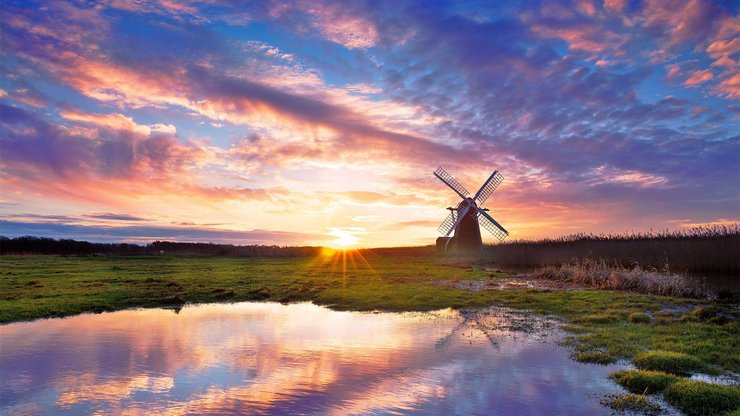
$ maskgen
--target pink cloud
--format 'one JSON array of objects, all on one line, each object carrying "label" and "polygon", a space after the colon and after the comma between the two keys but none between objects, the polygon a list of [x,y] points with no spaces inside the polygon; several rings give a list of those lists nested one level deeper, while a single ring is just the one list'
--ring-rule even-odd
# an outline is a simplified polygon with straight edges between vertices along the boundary
[{"label": "pink cloud", "polygon": [[694,71],[684,83],[685,86],[690,87],[694,87],[706,82],[713,78],[712,72],[709,70],[698,70]]},{"label": "pink cloud", "polygon": [[721,95],[731,99],[740,99],[740,73],[736,73],[728,78],[727,78],[722,81],[715,87],[715,91],[716,91]]},{"label": "pink cloud", "polygon": [[680,65],[676,64],[670,64],[666,66],[667,73],[665,77],[669,80],[674,80],[680,76],[681,74],[681,69]]},{"label": "pink cloud", "polygon": [[269,14],[274,18],[278,19],[295,12],[304,13],[308,16],[308,25],[312,28],[319,31],[327,40],[337,43],[349,49],[364,49],[374,46],[380,38],[379,31],[371,21],[358,14],[356,10],[351,9],[340,3],[327,3],[311,1],[299,1],[296,5],[283,2],[271,2]]},{"label": "pink cloud", "polygon": [[716,6],[702,0],[646,0],[642,14],[647,27],[663,29],[667,38],[669,46],[675,45],[689,39],[702,39],[708,37],[717,21],[716,17],[721,13]]},{"label": "pink cloud", "polygon": [[617,13],[621,12],[624,8],[626,4],[626,0],[604,0],[604,9],[605,9],[611,12]]},{"label": "pink cloud", "polygon": [[556,38],[565,41],[571,50],[579,50],[592,53],[599,53],[609,51],[616,55],[621,55],[620,47],[629,37],[612,32],[602,26],[592,23],[581,23],[557,27],[559,26],[540,24],[533,25],[533,31],[539,35],[546,38]]},{"label": "pink cloud", "polygon": [[358,48],[368,48],[373,46],[378,42],[379,34],[374,24],[369,21],[346,10],[337,5],[331,5],[311,2],[312,6],[307,12],[316,18],[311,24],[317,29],[329,40],[351,49]]},{"label": "pink cloud", "polygon": [[576,3],[576,8],[582,13],[589,16],[594,16],[597,11],[596,6],[592,0],[578,0]]},{"label": "pink cloud", "polygon": [[713,65],[718,66],[735,67],[739,64],[730,56],[740,54],[740,39],[735,38],[727,41],[725,40],[719,40],[712,43],[707,47],[707,52],[712,58],[716,60]]}]

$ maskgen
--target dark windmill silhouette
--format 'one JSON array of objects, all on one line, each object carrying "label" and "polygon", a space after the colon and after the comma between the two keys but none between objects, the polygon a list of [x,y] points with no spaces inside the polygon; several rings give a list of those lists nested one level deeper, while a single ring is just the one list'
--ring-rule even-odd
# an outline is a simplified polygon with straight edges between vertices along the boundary
[{"label": "dark windmill silhouette", "polygon": [[[450,213],[437,229],[444,236],[437,239],[437,249],[444,251],[449,250],[471,252],[481,251],[482,241],[479,225],[487,229],[493,236],[502,241],[508,236],[509,232],[487,213],[488,209],[481,207],[492,193],[500,184],[504,178],[497,170],[492,173],[472,198],[469,192],[443,168],[440,167],[432,173],[463,199],[456,207],[447,207]],[[454,237],[449,236],[454,229]]]}]

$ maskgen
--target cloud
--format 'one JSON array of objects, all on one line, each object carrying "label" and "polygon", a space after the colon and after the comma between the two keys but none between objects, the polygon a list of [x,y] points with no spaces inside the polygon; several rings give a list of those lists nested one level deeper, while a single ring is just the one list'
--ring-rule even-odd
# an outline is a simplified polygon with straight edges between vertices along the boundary
[{"label": "cloud", "polygon": [[740,99],[740,73],[737,73],[727,78],[722,81],[716,86],[716,90],[722,95],[728,98],[733,99]]},{"label": "cloud", "polygon": [[683,84],[689,87],[694,87],[712,79],[713,77],[711,70],[699,70],[692,73],[686,80]]},{"label": "cloud", "polygon": [[[476,6],[469,3],[381,2],[259,2],[236,6],[228,2],[108,2],[98,7],[56,1],[39,8],[11,2],[3,9],[3,91],[0,112],[3,164],[0,173],[5,202],[17,203],[14,213],[35,212],[30,206],[65,204],[65,212],[147,212],[147,217],[184,222],[228,223],[254,229],[255,213],[271,227],[300,223],[312,229],[346,225],[332,209],[339,207],[352,217],[379,218],[362,226],[413,221],[400,214],[411,204],[427,219],[443,207],[449,195],[429,175],[436,165],[443,165],[465,182],[477,183],[495,167],[507,177],[492,206],[526,232],[610,225],[642,208],[646,217],[667,218],[667,210],[687,219],[693,210],[718,219],[739,202],[735,187],[739,140],[733,124],[740,87],[736,66],[738,24],[732,10],[724,3],[589,1]],[[420,227],[402,227],[397,236],[421,238]],[[603,212],[597,221],[590,211]],[[646,191],[657,196],[645,201]]]},{"label": "cloud", "polygon": [[411,221],[402,221],[389,224],[384,228],[391,230],[395,230],[408,228],[419,227],[435,229],[440,225],[441,221],[433,220],[415,220]]},{"label": "cloud", "polygon": [[634,170],[624,170],[616,169],[605,166],[599,166],[593,170],[593,181],[596,183],[609,183],[622,184],[641,187],[653,187],[666,184],[667,180],[663,177]]},{"label": "cloud", "polygon": [[135,133],[143,135],[149,135],[153,133],[171,134],[172,135],[176,134],[177,130],[173,124],[164,124],[160,123],[148,125],[137,124],[132,118],[119,113],[105,114],[98,114],[88,113],[70,110],[60,112],[61,117],[67,120],[85,123],[108,129],[129,131]]},{"label": "cloud", "polygon": [[94,138],[73,135],[62,129],[44,122],[35,115],[20,109],[0,104],[0,121],[3,127],[2,148],[7,159],[6,170],[22,172],[49,180],[86,176],[125,177],[132,180],[138,177],[165,177],[182,172],[202,154],[198,149],[182,144],[173,135],[161,134],[143,136],[142,133],[151,133],[151,129],[137,125],[131,119],[118,115],[109,116],[85,115],[65,113],[67,117],[77,121],[90,121],[103,126],[124,130],[110,134],[104,131],[98,132]]},{"label": "cloud", "polygon": [[105,212],[101,213],[84,214],[83,217],[95,219],[111,220],[120,221],[143,221],[146,219],[139,216],[127,214],[120,214]]},{"label": "cloud", "polygon": [[148,243],[157,240],[203,242],[238,244],[259,244],[298,245],[310,240],[317,241],[325,238],[324,235],[294,232],[263,230],[254,230],[244,231],[199,227],[145,226],[95,226],[49,223],[8,221],[0,219],[0,234],[11,237],[30,235],[83,240],[94,242],[113,242],[120,241]]}]

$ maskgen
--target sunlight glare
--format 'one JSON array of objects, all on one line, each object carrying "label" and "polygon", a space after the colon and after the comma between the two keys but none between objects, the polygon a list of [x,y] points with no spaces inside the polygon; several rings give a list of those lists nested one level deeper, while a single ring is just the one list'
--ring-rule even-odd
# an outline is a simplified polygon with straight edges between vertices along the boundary
[{"label": "sunlight glare", "polygon": [[359,244],[360,238],[356,235],[356,231],[352,229],[340,228],[334,228],[328,234],[336,238],[328,243],[333,248],[344,250],[355,247]]}]

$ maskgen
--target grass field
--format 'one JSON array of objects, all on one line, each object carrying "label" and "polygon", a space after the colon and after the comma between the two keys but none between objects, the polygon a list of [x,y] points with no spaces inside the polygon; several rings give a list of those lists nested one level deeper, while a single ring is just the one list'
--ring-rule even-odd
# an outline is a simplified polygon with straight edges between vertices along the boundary
[{"label": "grass field", "polygon": [[[602,290],[561,290],[531,289],[470,291],[458,288],[449,282],[511,279],[507,275],[466,264],[446,265],[437,257],[421,255],[391,255],[366,250],[364,255],[329,252],[315,257],[277,258],[181,257],[171,256],[109,257],[0,256],[0,323],[143,306],[175,306],[187,303],[258,300],[271,300],[283,302],[310,301],[343,310],[430,310],[448,307],[459,308],[499,304],[559,317],[572,335],[567,341],[576,360],[603,363],[626,359],[655,364],[645,364],[645,371],[669,371],[674,366],[694,366],[679,369],[707,373],[740,372],[740,316],[736,305],[727,302],[657,296]],[[690,408],[677,385],[670,392],[682,406]],[[733,387],[728,394],[735,395],[738,388]],[[681,377],[685,371],[675,371]]]}]

